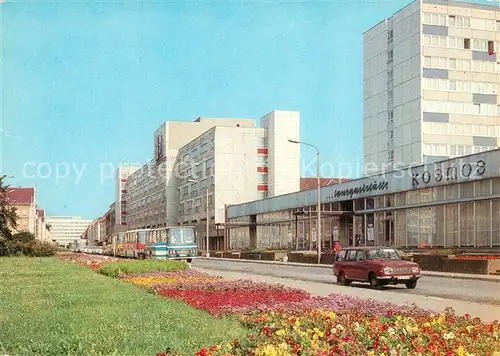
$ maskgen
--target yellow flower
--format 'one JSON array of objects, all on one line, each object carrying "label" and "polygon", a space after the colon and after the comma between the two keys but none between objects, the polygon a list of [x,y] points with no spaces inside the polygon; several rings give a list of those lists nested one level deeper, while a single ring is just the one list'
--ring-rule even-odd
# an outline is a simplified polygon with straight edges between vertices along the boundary
[{"label": "yellow flower", "polygon": [[288,345],[286,343],[282,343],[279,345],[279,349],[283,350],[287,350],[288,349]]},{"label": "yellow flower", "polygon": [[460,345],[457,350],[457,352],[458,356],[465,356],[465,351],[463,346],[461,345]]},{"label": "yellow flower", "polygon": [[428,322],[426,322],[422,325],[425,327],[429,327],[432,325]]},{"label": "yellow flower", "polygon": [[296,327],[299,327],[301,324],[299,320],[297,319],[294,324]]},{"label": "yellow flower", "polygon": [[318,328],[314,328],[314,330],[313,330],[315,334],[319,336],[319,337],[323,337],[324,335],[324,333],[320,330]]},{"label": "yellow flower", "polygon": [[226,343],[226,348],[230,350],[232,349],[232,346],[229,342],[227,345]]},{"label": "yellow flower", "polygon": [[471,331],[474,327],[475,326],[470,325],[466,327],[467,330],[470,334]]},{"label": "yellow flower", "polygon": [[288,356],[289,354],[287,350],[285,349],[276,348],[273,344],[268,344],[261,347],[256,350],[256,356]]},{"label": "yellow flower", "polygon": [[277,352],[273,345],[268,344],[256,350],[256,355],[259,356],[277,356]]},{"label": "yellow flower", "polygon": [[274,333],[279,336],[283,336],[286,335],[286,331],[282,329],[279,330]]},{"label": "yellow flower", "polygon": [[369,351],[367,355],[370,356],[375,356],[375,352],[373,351]]}]

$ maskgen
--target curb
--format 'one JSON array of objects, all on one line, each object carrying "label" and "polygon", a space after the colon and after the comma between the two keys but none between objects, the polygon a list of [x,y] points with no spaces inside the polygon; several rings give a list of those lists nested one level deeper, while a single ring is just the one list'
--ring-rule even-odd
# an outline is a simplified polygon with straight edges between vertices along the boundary
[{"label": "curb", "polygon": [[[195,259],[201,260],[222,261],[230,262],[249,263],[259,264],[276,265],[286,266],[303,267],[312,267],[330,269],[333,267],[331,265],[327,265],[321,264],[322,265],[293,262],[269,261],[257,260],[235,259],[228,258],[206,257],[199,256]],[[447,273],[443,273],[430,271],[422,271],[422,275],[426,277],[437,278],[444,278],[464,280],[486,281],[487,282],[500,283],[500,278],[493,278],[489,276],[481,275],[455,275]]]}]

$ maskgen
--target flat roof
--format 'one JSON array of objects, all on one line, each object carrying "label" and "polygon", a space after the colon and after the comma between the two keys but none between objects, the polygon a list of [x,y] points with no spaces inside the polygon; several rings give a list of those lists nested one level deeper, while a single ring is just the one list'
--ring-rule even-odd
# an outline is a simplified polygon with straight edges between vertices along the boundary
[{"label": "flat roof", "polygon": [[[465,7],[484,10],[491,11],[500,11],[500,1],[496,0],[498,3],[498,5],[487,4],[485,3],[456,0],[415,0],[410,2],[406,5],[402,7],[391,15],[378,22],[363,32],[363,35],[370,31],[382,23],[390,19],[406,8],[419,1],[430,4],[450,6]],[[493,0],[484,0],[490,3],[496,2]]]},{"label": "flat roof", "polygon": [[[320,193],[320,202],[323,204],[377,196],[433,187],[494,177],[500,177],[500,149],[493,150],[442,161],[394,170],[333,185],[322,187]],[[246,203],[228,206],[227,217],[233,218],[270,212],[294,209],[317,204],[317,188],[281,195]]]}]

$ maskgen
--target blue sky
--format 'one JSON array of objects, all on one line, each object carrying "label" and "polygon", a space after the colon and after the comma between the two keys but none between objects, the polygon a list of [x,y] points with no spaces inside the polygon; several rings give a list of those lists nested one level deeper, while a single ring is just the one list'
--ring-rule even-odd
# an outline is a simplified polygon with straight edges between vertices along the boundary
[{"label": "blue sky", "polygon": [[[285,2],[206,1],[192,2],[134,2],[120,3],[107,1],[22,3],[10,0],[0,5],[2,13],[2,76],[1,173],[12,175],[11,185],[37,185],[39,206],[44,207],[50,215],[77,215],[93,218],[105,212],[114,198],[114,179],[100,180],[101,163],[108,162],[116,165],[121,161],[144,163],[153,156],[153,130],[166,120],[192,121],[199,116],[259,118],[273,109],[301,111],[301,139],[319,145],[323,162],[362,162],[362,33],[409,1],[361,2],[339,1],[315,3]],[[57,181],[55,171],[59,164],[60,175],[65,176],[62,161],[70,167],[68,176]],[[314,160],[314,153],[303,147],[303,160]],[[82,173],[78,182],[76,170]]]}]

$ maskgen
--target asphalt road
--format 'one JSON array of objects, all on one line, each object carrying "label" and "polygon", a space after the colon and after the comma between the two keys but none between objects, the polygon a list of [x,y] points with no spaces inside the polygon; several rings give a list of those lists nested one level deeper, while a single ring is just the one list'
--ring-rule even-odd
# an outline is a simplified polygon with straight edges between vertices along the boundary
[{"label": "asphalt road", "polygon": [[[417,287],[411,291],[404,286],[388,286],[383,288],[383,293],[390,293],[408,295],[416,295],[471,302],[491,305],[500,306],[500,283],[495,282],[453,279],[423,276],[419,281]],[[307,281],[334,286],[334,279],[330,269],[324,268],[261,264],[240,262],[197,259],[193,263],[193,267],[213,271],[227,271],[250,276],[266,276],[289,279],[299,281]],[[361,293],[370,286],[362,284],[354,284],[350,287],[336,286],[332,293],[348,289],[350,295],[357,290]]]}]

